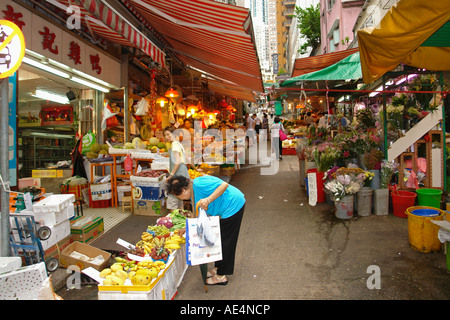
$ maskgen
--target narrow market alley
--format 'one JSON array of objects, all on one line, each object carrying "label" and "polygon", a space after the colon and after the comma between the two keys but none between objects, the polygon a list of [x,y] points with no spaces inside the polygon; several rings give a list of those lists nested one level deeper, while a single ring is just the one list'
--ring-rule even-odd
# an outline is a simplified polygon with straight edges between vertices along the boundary
[{"label": "narrow market alley", "polygon": [[[450,298],[450,280],[443,253],[426,254],[417,252],[409,247],[407,220],[392,215],[363,217],[345,221],[335,218],[331,206],[323,202],[314,207],[309,206],[305,190],[300,188],[297,156],[283,156],[277,175],[260,175],[261,165],[248,165],[233,177],[232,184],[244,192],[247,202],[238,243],[234,276],[228,277],[228,286],[208,286],[208,292],[204,292],[199,267],[189,267],[180,286],[175,300],[245,300],[250,299],[275,300],[377,300],[392,299],[445,300]],[[374,274],[373,268],[378,268],[380,275],[380,289],[373,288],[370,276]]]},{"label": "narrow market alley", "polygon": [[[228,286],[209,286],[206,293],[198,266],[188,267],[174,300],[387,300],[446,300],[450,298],[450,280],[443,253],[422,253],[415,251],[409,246],[407,219],[399,218],[390,214],[386,216],[372,216],[341,220],[334,217],[333,206],[321,202],[314,207],[309,206],[305,190],[300,186],[297,156],[284,156],[276,175],[261,175],[261,165],[245,165],[230,182],[244,192],[247,202],[238,243],[234,275],[228,277]],[[69,290],[64,285],[57,293],[67,300],[96,300],[98,291],[95,284],[81,286],[80,290],[75,289]],[[373,279],[378,273],[379,279]]]}]

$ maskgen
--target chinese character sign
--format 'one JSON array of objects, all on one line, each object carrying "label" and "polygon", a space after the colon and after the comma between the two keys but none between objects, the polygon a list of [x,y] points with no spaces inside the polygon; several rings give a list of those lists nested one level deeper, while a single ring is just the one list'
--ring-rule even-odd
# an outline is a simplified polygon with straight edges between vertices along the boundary
[{"label": "chinese character sign", "polygon": [[92,70],[97,72],[97,74],[101,74],[102,69],[100,65],[100,58],[98,54],[94,55],[90,55],[90,61],[92,66]]},{"label": "chinese character sign", "polygon": [[74,61],[75,65],[80,64],[82,64],[81,59],[81,52],[80,45],[74,41],[71,41],[69,45],[69,49],[70,51],[68,55],[70,59]]},{"label": "chinese character sign", "polygon": [[51,33],[48,27],[44,27],[44,31],[39,31],[39,34],[42,35],[42,46],[44,50],[48,50],[52,53],[54,54],[58,54],[58,46],[54,46],[55,37],[56,37],[55,33]]}]

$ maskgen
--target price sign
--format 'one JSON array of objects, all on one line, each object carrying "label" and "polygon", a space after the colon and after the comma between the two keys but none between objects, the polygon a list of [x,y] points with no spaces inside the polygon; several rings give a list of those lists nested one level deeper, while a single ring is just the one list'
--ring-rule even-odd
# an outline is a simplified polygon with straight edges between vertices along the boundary
[{"label": "price sign", "polygon": [[21,30],[17,25],[10,21],[6,20],[0,20],[0,78],[6,78],[12,75],[20,66],[23,58],[25,54],[25,42],[23,34]]},{"label": "price sign", "polygon": [[317,204],[317,187],[316,174],[315,172],[311,172],[309,173],[308,174],[308,181],[309,205],[314,206]]}]

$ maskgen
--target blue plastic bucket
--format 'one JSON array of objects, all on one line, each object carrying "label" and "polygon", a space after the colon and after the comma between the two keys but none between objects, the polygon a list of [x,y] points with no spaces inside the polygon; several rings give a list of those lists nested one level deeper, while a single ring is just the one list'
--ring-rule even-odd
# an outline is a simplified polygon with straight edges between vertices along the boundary
[{"label": "blue plastic bucket", "polygon": [[431,209],[416,209],[412,211],[411,210],[411,214],[418,216],[424,217],[428,217],[439,216],[440,214],[441,213],[437,210]]}]

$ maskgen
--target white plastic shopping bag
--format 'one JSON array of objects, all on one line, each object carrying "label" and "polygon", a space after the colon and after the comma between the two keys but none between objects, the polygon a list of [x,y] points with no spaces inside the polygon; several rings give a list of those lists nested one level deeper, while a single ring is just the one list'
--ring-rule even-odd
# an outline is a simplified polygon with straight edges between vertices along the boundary
[{"label": "white plastic shopping bag", "polygon": [[213,229],[212,223],[210,218],[207,214],[205,210],[201,208],[199,208],[199,212],[197,224],[197,235],[198,233],[200,247],[213,246],[217,238],[217,236]]},{"label": "white plastic shopping bag", "polygon": [[[218,216],[208,216],[205,211],[206,221],[204,216],[202,219],[199,211],[199,217],[186,219],[186,256],[187,264],[193,266],[222,260],[222,247],[220,233],[220,220]],[[201,244],[202,241],[205,242],[205,238],[209,245]]]}]

